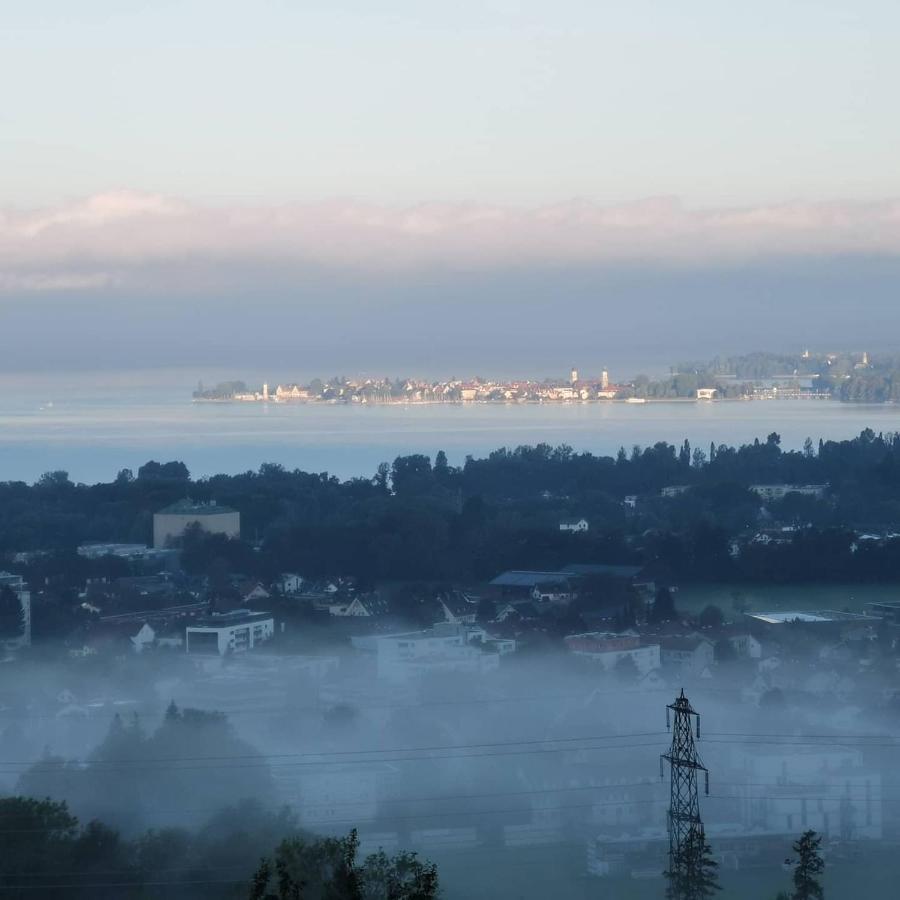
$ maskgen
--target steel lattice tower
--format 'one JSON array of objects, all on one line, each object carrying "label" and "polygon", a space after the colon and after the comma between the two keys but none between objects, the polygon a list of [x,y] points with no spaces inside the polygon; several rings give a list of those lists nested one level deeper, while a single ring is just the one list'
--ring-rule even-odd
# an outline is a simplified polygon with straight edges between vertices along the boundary
[{"label": "steel lattice tower", "polygon": [[[670,804],[668,812],[669,854],[669,871],[673,872],[676,865],[685,858],[682,852],[692,832],[702,832],[703,828],[700,816],[698,792],[698,773],[703,772],[705,779],[705,793],[709,794],[709,775],[697,752],[694,741],[693,719],[696,723],[696,738],[700,737],[699,715],[691,706],[682,689],[680,696],[671,704],[667,705],[667,728],[671,728],[672,738],[670,751],[660,757],[660,777],[663,778],[663,760],[668,761],[670,766]],[[674,722],[671,721],[670,710],[674,715]]]}]

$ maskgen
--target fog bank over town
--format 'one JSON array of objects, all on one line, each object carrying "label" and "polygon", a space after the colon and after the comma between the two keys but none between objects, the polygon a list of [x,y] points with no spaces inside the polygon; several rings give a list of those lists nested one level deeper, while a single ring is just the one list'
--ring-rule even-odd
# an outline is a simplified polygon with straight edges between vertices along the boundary
[{"label": "fog bank over town", "polygon": [[801,448],[783,447],[778,432],[741,446],[656,443],[605,457],[549,444],[503,448],[453,466],[444,452],[400,456],[367,478],[340,479],[266,463],[242,474],[192,478],[183,461],[150,461],[99,485],[74,484],[64,471],[47,472],[34,484],[0,482],[0,635],[4,668],[0,712],[0,805],[22,834],[59,833],[61,844],[33,844],[8,878],[49,880],[67,871],[85,891],[118,873],[135,892],[191,891],[192,873],[209,898],[242,894],[266,854],[290,863],[297,878],[324,877],[338,848],[370,882],[402,870],[428,881],[430,869],[407,868],[411,851],[434,863],[447,897],[479,896],[486,878],[499,898],[556,894],[571,899],[605,886],[641,900],[661,894],[670,857],[670,810],[680,809],[711,844],[724,888],[743,900],[765,883],[773,897],[784,879],[782,863],[802,834],[817,834],[835,891],[863,883],[877,896],[892,879],[891,843],[900,831],[892,761],[898,742],[898,485],[899,436],[866,430],[851,440],[807,440]]}]

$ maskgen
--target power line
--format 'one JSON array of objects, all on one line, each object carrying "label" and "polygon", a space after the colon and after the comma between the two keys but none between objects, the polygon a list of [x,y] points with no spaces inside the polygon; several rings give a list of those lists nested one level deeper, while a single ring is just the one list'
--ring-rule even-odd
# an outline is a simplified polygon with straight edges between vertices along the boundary
[{"label": "power line", "polygon": [[[388,821],[414,821],[438,818],[449,818],[461,816],[477,816],[511,814],[517,814],[536,811],[531,806],[495,809],[446,811],[386,816]],[[588,809],[621,806],[641,805],[659,803],[657,798],[651,799],[605,801],[600,803],[569,804],[554,806],[542,806],[536,809],[541,812],[558,811],[573,809]],[[336,825],[351,825],[358,824],[358,818],[343,819],[329,818],[318,820],[311,820],[303,822],[301,827]],[[13,834],[37,834],[56,833],[66,830],[61,828],[38,828],[34,829],[0,829],[0,835]]]},{"label": "power line", "polygon": [[[189,765],[171,766],[143,766],[139,764],[93,765],[88,771],[99,772],[132,771],[171,772],[206,771],[213,769],[228,771],[243,769],[320,768],[324,766],[341,766],[387,764],[422,761],[438,761],[452,759],[475,760],[512,756],[555,754],[566,752],[602,752],[659,746],[655,743],[641,743],[594,747],[557,747],[553,748],[474,753],[392,757],[346,761],[342,760],[331,760],[271,763],[263,762],[228,764]],[[62,765],[43,770],[48,773],[67,771]],[[0,773],[7,775],[22,775],[20,770],[7,770]]]},{"label": "power line", "polygon": [[[344,751],[344,753],[372,757],[363,759],[309,759],[336,755],[334,751],[323,751],[293,754],[261,754],[206,757],[179,756],[123,760],[95,761],[82,765],[78,761],[41,758],[30,761],[0,761],[0,765],[21,768],[41,766],[44,772],[63,772],[72,767],[79,767],[83,770],[109,772],[120,770],[171,771],[188,771],[199,769],[277,768],[336,765],[341,766],[446,759],[479,759],[499,756],[588,751],[605,751],[636,748],[656,745],[651,743],[625,744],[611,744],[604,746],[545,747],[527,750],[498,750],[502,747],[533,747],[540,745],[629,739],[632,735],[615,735],[577,738],[557,738],[503,742],[493,744],[447,745],[423,748],[429,755],[408,755],[387,757],[382,754],[411,754],[419,752],[418,748],[387,748],[380,750]],[[271,762],[286,757],[299,757],[307,761],[287,762]],[[483,749],[487,752],[468,752],[433,755],[444,750],[479,751]],[[170,763],[210,762],[210,765],[170,765]],[[7,770],[1,774],[19,774],[13,770]]]},{"label": "power line", "polygon": [[[460,794],[451,794],[411,797],[380,798],[376,800],[344,801],[329,801],[329,806],[350,807],[369,806],[374,802],[379,806],[412,803],[433,803],[582,792],[601,791],[611,791],[635,788],[658,788],[658,784],[652,780],[637,781],[572,787],[556,787],[526,790]],[[776,796],[751,794],[710,794],[711,799],[726,800],[790,800],[797,799],[828,800],[845,799],[885,803],[900,802],[900,797],[893,798],[866,794],[855,796],[845,791],[839,797],[806,793],[795,796],[780,795]],[[170,807],[164,808],[142,807],[141,812],[148,815],[170,814],[213,813],[241,808],[220,806],[212,807]],[[719,780],[720,785],[737,789],[756,787],[769,788],[781,786],[778,782],[733,782]],[[828,788],[823,782],[792,782],[782,786],[789,789],[816,788]],[[253,809],[272,810],[292,810],[289,803],[257,804]],[[5,815],[0,815],[0,819],[21,818],[21,814],[10,813]],[[887,784],[881,781],[880,786],[900,786],[900,782]],[[391,819],[392,815],[388,814],[384,818]]]},{"label": "power line", "polygon": [[[77,760],[39,758],[29,761],[0,761],[0,766],[11,767],[1,771],[0,774],[17,775],[21,769],[41,766],[44,772],[65,771],[67,767],[78,767],[96,772],[133,771],[182,771],[221,769],[340,766],[454,759],[483,759],[501,756],[571,752],[604,752],[658,746],[654,743],[610,744],[603,746],[557,746],[526,750],[507,750],[495,752],[499,747],[508,746],[518,747],[554,744],[572,744],[627,739],[633,735],[624,734],[611,736],[591,736],[580,738],[549,738],[529,741],[497,742],[493,744],[449,745],[427,748],[428,755],[387,756],[386,754],[415,754],[417,748],[346,751],[319,751],[300,754],[251,754],[215,757],[196,757],[186,756],[97,761],[82,764]],[[839,739],[831,738],[832,745],[824,745],[818,741],[800,741],[742,740],[707,738],[704,743],[751,746],[796,747],[842,747],[846,749],[894,748],[898,742],[857,744],[835,743]],[[352,755],[352,759],[310,759],[314,757],[327,757],[339,754]],[[484,749],[489,752],[438,753],[445,750],[478,751]],[[286,757],[300,757],[306,761],[276,762]],[[196,763],[208,764],[171,766],[172,763]],[[638,733],[634,736],[643,736],[651,733]]]},{"label": "power line", "polygon": [[[645,696],[655,694],[668,694],[670,689],[649,687],[640,689],[624,689],[594,690],[572,694],[555,694],[456,700],[431,700],[406,703],[364,703],[365,710],[399,710],[451,706],[501,705],[507,703],[515,703],[572,700],[586,701],[598,696]],[[354,700],[350,698],[344,700],[322,701],[313,705],[294,706],[286,703],[276,707],[217,707],[210,711],[223,713],[229,716],[277,714],[300,712],[322,712],[329,707],[354,704]],[[0,719],[6,718],[27,720],[42,719],[65,722],[67,718],[57,713],[25,713],[0,711]],[[739,689],[714,688],[706,686],[697,689],[700,694],[723,694],[734,695]],[[100,711],[104,715],[117,714],[112,710],[104,708]],[[190,706],[193,701],[181,704],[186,708],[198,708]]]},{"label": "power line", "polygon": [[[385,814],[372,818],[374,822],[382,819],[386,822],[506,814],[513,814],[613,807],[664,803],[664,797],[636,799],[631,798],[587,803],[488,809],[462,809],[399,815]],[[461,795],[447,795],[443,797],[403,798],[387,802],[440,802],[448,800],[463,800],[510,797],[577,791],[610,790],[630,788],[657,788],[654,783],[647,780],[620,784],[525,791]],[[717,794],[709,795],[711,799],[723,801],[786,800],[802,800],[838,802],[842,800],[866,801],[875,803],[900,802],[900,798],[883,798],[870,795],[860,796],[803,793],[798,795]],[[343,819],[333,818],[301,821],[299,828],[340,824],[359,824],[359,817]],[[35,829],[0,829],[0,834],[56,833],[67,830],[63,828],[39,828]],[[774,787],[772,783],[761,783],[719,782],[727,787],[743,788],[749,786]],[[170,812],[203,811],[172,808]],[[328,805],[358,805],[357,802],[336,803]],[[218,807],[217,810],[228,811],[229,807]],[[791,784],[785,787],[794,788],[803,786]],[[284,809],[287,803],[274,808]],[[19,818],[10,814],[8,818]],[[819,783],[815,787],[824,787]]]},{"label": "power line", "polygon": [[[544,744],[615,740],[660,736],[663,732],[648,732],[577,737],[512,740],[480,743],[355,750],[331,750],[267,754],[258,753],[215,756],[143,757],[138,762],[157,762],[166,763],[180,761],[214,761],[251,759],[256,760],[324,756],[348,756],[369,755],[381,753],[410,753],[465,749],[496,748],[510,746],[524,746]],[[35,761],[18,761],[0,760],[0,765],[33,765]]]}]

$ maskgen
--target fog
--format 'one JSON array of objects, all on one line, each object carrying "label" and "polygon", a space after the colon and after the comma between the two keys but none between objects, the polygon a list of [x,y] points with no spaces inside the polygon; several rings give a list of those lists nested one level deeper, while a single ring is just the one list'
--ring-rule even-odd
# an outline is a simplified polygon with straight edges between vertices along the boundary
[{"label": "fog", "polygon": [[[214,291],[136,291],[125,287],[94,292],[8,294],[0,298],[0,313],[5,341],[0,370],[19,372],[187,367],[196,372],[225,372],[227,377],[310,378],[344,374],[541,377],[565,373],[574,360],[593,360],[629,378],[641,371],[662,372],[675,362],[755,349],[778,350],[805,346],[886,348],[886,337],[900,325],[900,311],[895,303],[900,267],[895,257],[815,256],[782,259],[771,256],[739,264],[627,264],[499,267],[475,271],[434,267],[426,271],[356,273],[315,270],[279,275],[277,268],[228,270],[234,281]],[[848,312],[863,297],[865,315],[850,316]]]},{"label": "fog", "polygon": [[[97,818],[133,836],[149,828],[207,828],[228,807],[216,829],[253,828],[254,817],[288,807],[302,829],[336,835],[359,828],[362,851],[409,848],[438,863],[446,897],[540,897],[595,896],[588,866],[660,875],[665,863],[669,772],[660,780],[660,755],[669,749],[665,710],[682,688],[702,718],[698,750],[709,770],[710,796],[701,795],[701,811],[711,842],[724,848],[722,882],[743,878],[744,868],[763,865],[763,876],[778,878],[777,854],[808,826],[837,840],[874,841],[893,831],[898,796],[892,771],[898,725],[873,698],[892,695],[894,675],[868,677],[864,684],[828,671],[814,675],[800,646],[767,669],[759,660],[737,660],[697,674],[663,668],[641,679],[635,672],[611,671],[567,653],[532,651],[505,656],[496,672],[414,675],[402,667],[384,671],[373,654],[339,645],[311,645],[308,653],[290,657],[264,653],[207,658],[159,648],[130,658],[55,660],[37,651],[3,667],[0,695],[0,792],[65,799],[82,822]],[[190,721],[190,709],[223,712],[228,722]],[[761,847],[740,850],[734,839],[755,837]],[[639,879],[628,896],[645,896]],[[663,890],[655,879],[649,897]]]}]

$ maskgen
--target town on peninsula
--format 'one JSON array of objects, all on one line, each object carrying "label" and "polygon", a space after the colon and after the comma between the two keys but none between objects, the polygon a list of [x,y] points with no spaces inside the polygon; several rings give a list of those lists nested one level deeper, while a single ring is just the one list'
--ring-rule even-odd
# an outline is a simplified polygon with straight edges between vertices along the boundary
[{"label": "town on peninsula", "polygon": [[516,402],[620,402],[817,399],[883,403],[900,401],[900,358],[889,356],[871,356],[866,352],[815,353],[805,350],[795,355],[763,353],[717,359],[704,363],[684,363],[672,366],[666,376],[653,378],[640,374],[628,380],[614,381],[605,367],[597,375],[585,375],[574,365],[567,377],[540,379],[452,378],[444,380],[379,377],[314,379],[304,384],[296,382],[264,383],[254,388],[239,380],[221,382],[210,388],[200,383],[192,395],[196,402],[319,402],[375,404],[405,403]]}]

